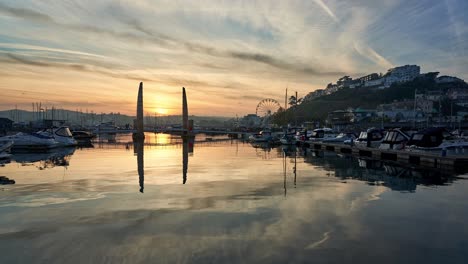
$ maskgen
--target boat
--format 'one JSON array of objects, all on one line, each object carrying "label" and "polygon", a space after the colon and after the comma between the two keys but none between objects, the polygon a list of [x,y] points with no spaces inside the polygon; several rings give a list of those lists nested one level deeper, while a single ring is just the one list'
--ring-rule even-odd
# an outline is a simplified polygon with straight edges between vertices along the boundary
[{"label": "boat", "polygon": [[115,126],[116,125],[112,122],[105,122],[95,126],[94,132],[95,134],[106,133],[116,133],[116,131],[120,129],[119,127]]},{"label": "boat", "polygon": [[461,152],[465,152],[464,149],[468,148],[468,141],[462,138],[458,138],[452,134],[444,128],[438,127],[433,127],[422,130],[412,135],[407,145],[408,145],[407,150],[432,151],[437,151],[446,150],[457,153],[461,148]]},{"label": "boat", "polygon": [[65,126],[63,126],[58,128],[48,129],[38,132],[37,133],[44,136],[52,137],[57,142],[57,146],[60,147],[76,146],[78,142],[74,139],[72,134],[69,128]]},{"label": "boat", "polygon": [[273,140],[273,136],[271,132],[272,131],[267,131],[263,130],[265,131],[260,131],[259,133],[249,136],[249,141],[254,142],[269,142]]},{"label": "boat", "polygon": [[322,142],[327,143],[347,144],[351,144],[351,141],[353,141],[357,139],[357,137],[355,133],[351,132],[344,132],[339,134],[337,134],[339,135],[333,138],[327,138],[322,140]]},{"label": "boat", "polygon": [[410,135],[400,129],[393,129],[386,133],[386,134],[382,142],[379,147],[379,149],[388,150],[401,150],[405,148],[407,144],[410,139]]},{"label": "boat", "polygon": [[353,144],[357,145],[355,146],[363,147],[378,148],[384,139],[385,133],[386,132],[381,129],[373,128],[369,128],[368,130],[361,132],[358,138]]},{"label": "boat", "polygon": [[38,133],[26,133],[20,132],[14,135],[1,137],[0,141],[13,141],[13,145],[11,148],[12,152],[19,151],[45,151],[49,149],[57,147],[58,145],[57,141],[53,137],[45,135]]},{"label": "boat", "polygon": [[96,137],[96,135],[90,132],[86,131],[72,131],[72,135],[75,140],[79,142],[89,142]]},{"label": "boat", "polygon": [[311,143],[320,142],[327,139],[336,138],[337,134],[330,128],[316,128],[318,129],[314,129],[311,134],[308,138],[306,138],[305,142],[311,144]]},{"label": "boat", "polygon": [[1,141],[0,142],[0,153],[5,152],[10,152],[11,150],[12,145],[13,147],[14,141],[10,140],[3,140]]},{"label": "boat", "polygon": [[281,144],[286,145],[296,145],[297,141],[295,135],[295,133],[285,133],[280,139]]}]

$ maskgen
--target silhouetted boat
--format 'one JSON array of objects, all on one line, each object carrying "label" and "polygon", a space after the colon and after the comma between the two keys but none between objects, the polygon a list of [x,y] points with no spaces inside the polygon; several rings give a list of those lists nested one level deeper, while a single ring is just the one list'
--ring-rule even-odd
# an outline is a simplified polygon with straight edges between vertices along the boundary
[{"label": "silhouetted boat", "polygon": [[361,132],[358,138],[355,142],[356,146],[378,148],[384,139],[385,133],[382,129],[372,128],[370,128],[366,131]]},{"label": "silhouetted boat", "polygon": [[96,135],[90,132],[86,131],[73,131],[72,134],[74,139],[78,141],[79,142],[88,142],[92,140],[92,139],[96,137]]},{"label": "silhouetted boat", "polygon": [[468,148],[468,142],[462,138],[458,138],[456,137],[444,128],[435,127],[437,128],[428,128],[418,132],[412,135],[408,143],[408,150],[434,151],[439,151],[444,149],[448,150],[459,149],[463,149]]},{"label": "silhouetted boat", "polygon": [[393,129],[386,133],[386,134],[381,144],[380,143],[379,149],[388,150],[399,150],[404,149],[410,139],[410,135],[409,135],[405,132],[399,129]]},{"label": "silhouetted boat", "polygon": [[51,137],[55,139],[57,146],[62,147],[76,146],[78,142],[74,139],[72,134],[69,128],[65,126],[63,126],[58,128],[48,129],[38,132],[38,134],[45,136]]}]

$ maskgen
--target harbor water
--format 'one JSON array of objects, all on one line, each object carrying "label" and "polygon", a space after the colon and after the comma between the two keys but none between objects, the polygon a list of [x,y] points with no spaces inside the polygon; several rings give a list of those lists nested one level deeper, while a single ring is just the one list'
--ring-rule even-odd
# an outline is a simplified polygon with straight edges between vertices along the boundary
[{"label": "harbor water", "polygon": [[14,154],[9,163],[1,164],[0,175],[16,181],[15,185],[0,185],[0,263],[370,263],[465,263],[468,258],[468,174],[450,174],[441,170],[401,167],[396,164],[292,147],[254,145],[222,136],[197,135],[194,141],[183,141],[179,136],[147,133],[144,145],[133,144],[130,135],[102,137],[91,145],[77,148],[58,149],[48,153],[28,153]]}]

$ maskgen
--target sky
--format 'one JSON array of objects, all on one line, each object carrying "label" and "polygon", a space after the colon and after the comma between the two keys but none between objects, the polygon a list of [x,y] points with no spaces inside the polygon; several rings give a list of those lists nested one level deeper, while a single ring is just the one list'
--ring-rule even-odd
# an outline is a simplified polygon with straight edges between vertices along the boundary
[{"label": "sky", "polygon": [[181,88],[186,86],[190,114],[231,117],[254,113],[257,105],[262,99],[271,98],[284,104],[285,88],[291,94],[296,90],[300,98],[313,90],[319,89],[345,75],[357,77],[375,72],[385,73],[391,67],[409,64],[420,64],[422,72],[438,71],[442,74],[468,79],[468,16],[464,15],[468,7],[468,0],[309,0],[300,1],[236,0],[217,1],[205,0],[189,1],[165,0],[75,1],[71,0],[53,1],[0,0],[0,110],[16,108],[32,110],[32,102],[42,102],[42,106],[97,112],[117,112],[134,115],[136,111],[136,99],[139,82],[144,82],[145,113],[181,114]]}]

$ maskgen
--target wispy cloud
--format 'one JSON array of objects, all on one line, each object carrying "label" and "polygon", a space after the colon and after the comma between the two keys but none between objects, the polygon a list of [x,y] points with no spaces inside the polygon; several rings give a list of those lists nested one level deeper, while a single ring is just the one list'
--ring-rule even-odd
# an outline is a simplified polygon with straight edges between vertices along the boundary
[{"label": "wispy cloud", "polygon": [[381,67],[385,69],[386,68],[392,68],[394,65],[373,49],[371,47],[365,46],[362,45],[357,42],[354,42],[354,49],[362,56],[370,60]]},{"label": "wispy cloud", "polygon": [[[466,58],[462,56],[467,48],[468,36],[463,29],[468,20],[462,11],[468,8],[466,1],[448,0],[435,4],[428,0],[400,0],[370,1],[352,0],[277,1],[259,0],[222,1],[211,0],[187,1],[144,0],[140,1],[117,1],[106,0],[90,2],[70,1],[50,4],[39,1],[24,0],[20,2],[3,0],[0,6],[0,59],[1,84],[19,86],[20,79],[23,86],[30,85],[25,80],[35,77],[34,86],[46,89],[52,85],[68,87],[72,90],[78,87],[96,91],[102,88],[109,89],[141,80],[155,84],[170,95],[184,85],[194,87],[193,104],[202,109],[206,104],[206,94],[225,105],[252,104],[251,109],[255,109],[255,99],[267,96],[280,96],[288,82],[300,93],[305,94],[336,80],[339,76],[348,75],[354,77],[404,64],[420,64],[424,71],[435,70],[467,79]],[[241,112],[249,113],[247,105]],[[0,98],[1,103],[8,99]]]},{"label": "wispy cloud", "polygon": [[339,20],[335,14],[332,11],[323,1],[324,0],[314,0],[314,2],[322,8],[335,22],[339,22]]}]

